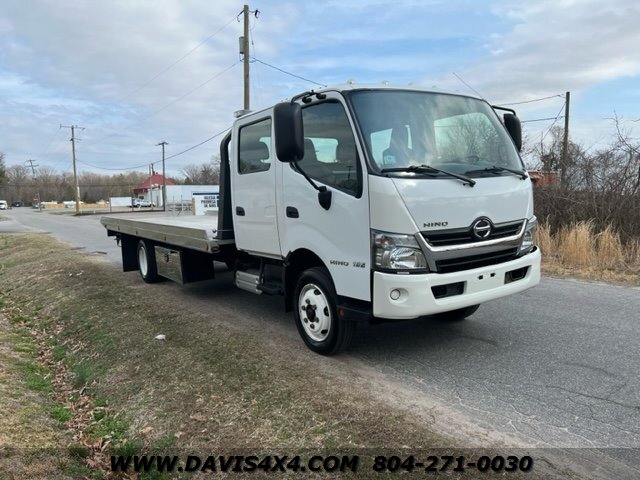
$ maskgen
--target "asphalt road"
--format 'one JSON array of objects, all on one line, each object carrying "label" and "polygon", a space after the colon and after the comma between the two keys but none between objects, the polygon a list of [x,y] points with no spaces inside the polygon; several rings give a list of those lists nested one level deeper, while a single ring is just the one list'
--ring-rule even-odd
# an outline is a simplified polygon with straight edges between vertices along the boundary
[{"label": "asphalt road", "polygon": [[[500,443],[515,446],[572,449],[607,448],[606,455],[632,466],[640,479],[640,289],[544,277],[540,286],[520,294],[487,303],[470,319],[454,323],[439,322],[431,318],[361,327],[353,346],[335,361],[342,362],[345,373],[400,405],[413,410],[438,428],[458,436],[468,435],[469,447]],[[158,288],[181,289],[187,301],[201,303],[203,307],[213,309],[222,304],[259,328],[266,328],[281,341],[296,345],[300,343],[289,315],[283,312],[281,298],[263,296],[257,297],[231,287],[230,274],[219,279],[183,287],[169,283]],[[21,207],[2,214],[15,220],[0,222],[0,231],[45,231],[90,253],[98,252],[114,263],[120,263],[120,253],[112,238],[107,238],[98,216],[76,217],[50,214]],[[594,458],[590,450],[571,450],[576,454]],[[317,356],[308,351],[309,358],[314,361]],[[587,470],[596,468],[586,460]]]},{"label": "asphalt road", "polygon": [[120,251],[113,237],[107,237],[105,228],[100,224],[100,215],[89,215],[78,217],[72,216],[73,210],[55,210],[50,213],[45,210],[41,211],[27,207],[20,207],[5,211],[0,211],[0,214],[10,220],[0,221],[0,233],[18,233],[22,232],[49,233],[53,236],[76,247],[98,255],[103,255],[114,263],[119,263],[121,259]]}]

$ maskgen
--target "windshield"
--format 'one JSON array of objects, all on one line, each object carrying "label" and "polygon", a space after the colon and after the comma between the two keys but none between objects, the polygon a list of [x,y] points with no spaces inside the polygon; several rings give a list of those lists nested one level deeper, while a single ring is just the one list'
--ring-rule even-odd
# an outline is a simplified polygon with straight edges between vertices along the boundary
[{"label": "windshield", "polygon": [[[522,170],[522,163],[511,139],[491,107],[484,101],[462,96],[424,92],[415,92],[395,90],[363,90],[351,92],[350,97],[354,112],[364,138],[368,155],[376,171],[421,165],[426,165],[458,174],[468,174],[472,176],[484,176],[489,174],[484,168],[503,167]],[[393,171],[394,175],[407,175],[401,171]],[[494,170],[493,175],[502,173]]]}]

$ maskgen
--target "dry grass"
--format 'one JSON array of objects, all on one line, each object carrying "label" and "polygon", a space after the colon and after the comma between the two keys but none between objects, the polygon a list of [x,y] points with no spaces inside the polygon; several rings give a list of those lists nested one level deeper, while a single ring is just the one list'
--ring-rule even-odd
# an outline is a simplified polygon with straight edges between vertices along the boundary
[{"label": "dry grass", "polygon": [[[80,204],[80,209],[83,210],[88,209],[86,210],[102,209],[109,208],[109,204],[85,203]],[[43,209],[50,210],[54,210],[65,209],[66,207],[65,205],[60,203],[58,204],[47,203],[43,205]],[[75,203],[72,207],[67,209],[75,211]]]},{"label": "dry grass", "polygon": [[596,232],[592,222],[579,222],[563,228],[556,232],[552,232],[548,224],[541,224],[536,233],[536,240],[543,253],[543,269],[545,273],[576,276],[588,279],[619,282],[634,285],[640,285],[640,240],[623,243],[619,234],[609,227],[600,232]]}]

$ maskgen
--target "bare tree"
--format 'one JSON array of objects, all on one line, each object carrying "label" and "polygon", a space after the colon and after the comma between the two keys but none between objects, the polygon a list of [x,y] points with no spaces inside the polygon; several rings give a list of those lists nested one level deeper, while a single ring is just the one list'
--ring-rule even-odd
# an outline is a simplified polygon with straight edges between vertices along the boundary
[{"label": "bare tree", "polygon": [[209,162],[201,165],[191,164],[184,167],[183,172],[185,176],[184,183],[188,185],[215,185],[219,184],[220,174],[220,161],[219,157],[214,155]]},{"label": "bare tree", "polygon": [[13,201],[20,201],[26,203],[30,202],[33,199],[35,191],[32,178],[31,173],[27,167],[23,165],[11,165],[6,170],[6,196]]},{"label": "bare tree", "polygon": [[6,174],[6,169],[4,161],[4,155],[1,151],[0,154],[0,197],[2,197],[6,196],[6,192],[7,188],[5,185],[7,181]]},{"label": "bare tree", "polygon": [[[640,238],[640,145],[623,126],[619,118],[612,118],[617,134],[610,146],[590,153],[580,145],[573,142],[569,143],[568,156],[561,182],[558,188],[535,188],[536,214],[550,222],[553,229],[578,221],[592,221],[597,229],[612,227],[621,234],[624,239]],[[540,153],[540,162],[544,170],[558,170],[562,149],[562,129],[552,129],[550,146]]]},{"label": "bare tree", "polygon": [[6,168],[4,160],[5,155],[3,154],[5,153],[0,152],[0,185],[2,185],[6,180]]}]

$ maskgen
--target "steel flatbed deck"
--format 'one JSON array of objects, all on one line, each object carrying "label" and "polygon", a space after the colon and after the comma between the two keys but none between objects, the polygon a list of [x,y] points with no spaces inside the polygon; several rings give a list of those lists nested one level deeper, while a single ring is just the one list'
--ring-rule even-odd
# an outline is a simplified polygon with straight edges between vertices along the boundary
[{"label": "steel flatbed deck", "polygon": [[159,242],[209,253],[219,252],[222,245],[234,244],[234,239],[223,240],[219,239],[217,230],[218,220],[217,214],[201,215],[197,216],[191,215],[178,216],[162,212],[146,212],[141,214],[137,213],[116,214],[104,216],[100,220],[107,230],[109,235],[126,234]]}]

